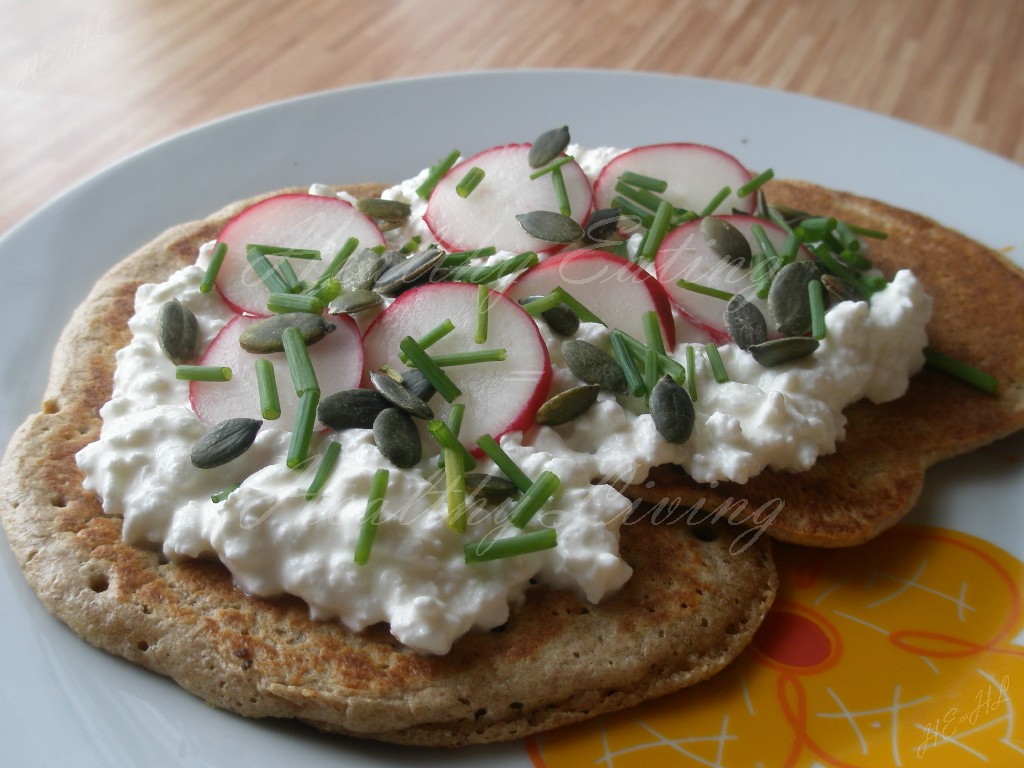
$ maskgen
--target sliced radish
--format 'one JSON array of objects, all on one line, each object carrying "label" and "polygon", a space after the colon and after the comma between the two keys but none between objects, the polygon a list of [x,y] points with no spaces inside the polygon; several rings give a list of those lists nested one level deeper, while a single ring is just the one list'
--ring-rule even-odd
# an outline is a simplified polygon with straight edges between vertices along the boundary
[{"label": "sliced radish", "polygon": [[[501,294],[491,291],[488,312],[488,331],[486,341],[479,345],[474,341],[477,318],[477,286],[463,283],[426,284],[401,294],[370,326],[364,337],[367,371],[374,370],[386,364],[405,370],[399,358],[399,344],[407,335],[417,339],[449,318],[456,329],[428,348],[431,355],[499,348],[507,350],[506,360],[448,367],[444,370],[463,394],[455,400],[466,405],[459,439],[477,455],[481,455],[476,445],[477,438],[487,433],[498,439],[505,432],[526,429],[533,425],[536,412],[547,396],[552,372],[547,350],[532,318],[514,302]],[[451,406],[436,395],[430,402],[439,418],[446,418]]]},{"label": "sliced radish", "polygon": [[[200,361],[204,365],[227,366],[233,371],[229,382],[190,382],[190,399],[193,409],[203,421],[212,424],[234,417],[262,418],[255,371],[255,359],[264,358],[272,361],[281,404],[281,416],[274,423],[285,429],[291,429],[299,405],[284,352],[260,355],[247,352],[239,346],[239,337],[257,318],[237,316],[230,320],[210,344]],[[321,392],[325,395],[359,386],[363,373],[363,350],[358,328],[352,319],[346,316],[331,317],[337,328],[308,348]]]},{"label": "sliced radish", "polygon": [[[449,251],[466,250],[490,246],[503,250],[517,252],[530,251],[545,252],[561,246],[540,240],[524,231],[515,215],[537,210],[558,211],[559,207],[550,173],[531,180],[530,176],[535,170],[528,164],[529,144],[514,144],[488,149],[456,165],[438,183],[430,197],[424,220],[439,243]],[[581,167],[573,160],[560,167],[571,209],[571,218],[583,225],[591,209],[592,193],[590,183]],[[465,199],[457,194],[456,187],[469,170],[477,166],[486,174],[478,186]]]},{"label": "sliced radish", "polygon": [[[218,237],[218,242],[227,244],[227,253],[218,274],[216,285],[223,298],[236,312],[261,316],[268,315],[267,305],[268,291],[247,260],[247,245],[256,244],[317,250],[322,254],[320,260],[289,259],[299,278],[312,280],[319,276],[330,260],[341,248],[349,237],[357,238],[362,249],[384,244],[384,238],[375,223],[347,202],[335,198],[302,194],[285,194],[268,198],[244,210],[225,225]],[[268,259],[275,265],[282,257],[269,254]]]},{"label": "sliced radish", "polygon": [[667,190],[658,195],[676,207],[701,212],[723,187],[728,186],[733,191],[715,208],[715,213],[730,213],[735,209],[749,213],[754,211],[755,195],[739,198],[735,191],[752,179],[751,173],[734,157],[713,147],[690,143],[670,143],[637,147],[613,158],[600,173],[594,185],[595,205],[598,209],[612,206],[612,200],[620,194],[615,188],[621,175],[627,171],[668,182]]},{"label": "sliced radish", "polygon": [[658,315],[664,339],[669,348],[675,347],[675,330],[669,298],[657,279],[632,262],[604,251],[589,249],[582,249],[552,256],[518,276],[504,293],[516,301],[532,296],[546,295],[557,287],[562,287],[605,322],[611,329],[619,329],[641,340],[644,336],[642,317],[648,311],[655,311]]},{"label": "sliced radish", "polygon": [[[687,223],[669,232],[663,240],[655,261],[657,277],[669,296],[683,314],[696,325],[707,332],[719,343],[729,339],[722,315],[726,305],[726,300],[701,294],[679,286],[676,282],[681,279],[730,293],[741,293],[767,317],[767,301],[756,296],[756,289],[751,276],[752,270],[730,263],[710,248],[701,234],[699,219]],[[754,251],[760,251],[752,232],[752,227],[759,223],[764,229],[767,237],[780,254],[787,234],[776,225],[756,217],[744,215],[728,215],[717,217],[731,223],[748,241]],[[797,259],[806,259],[812,256],[802,247],[797,253]]]}]

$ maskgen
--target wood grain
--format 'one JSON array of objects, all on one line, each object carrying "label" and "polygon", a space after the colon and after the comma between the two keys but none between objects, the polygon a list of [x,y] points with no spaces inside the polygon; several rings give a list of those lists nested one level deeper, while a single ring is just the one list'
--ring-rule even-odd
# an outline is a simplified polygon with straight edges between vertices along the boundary
[{"label": "wood grain", "polygon": [[593,67],[667,72],[743,82],[830,99],[890,115],[957,137],[1020,163],[1024,160],[1024,4],[1018,0],[602,0],[388,0],[284,1],[181,0],[177,2],[97,0],[0,1],[0,234],[60,191],[139,148],[184,129],[242,109],[309,92],[372,81],[442,72],[519,67]]}]

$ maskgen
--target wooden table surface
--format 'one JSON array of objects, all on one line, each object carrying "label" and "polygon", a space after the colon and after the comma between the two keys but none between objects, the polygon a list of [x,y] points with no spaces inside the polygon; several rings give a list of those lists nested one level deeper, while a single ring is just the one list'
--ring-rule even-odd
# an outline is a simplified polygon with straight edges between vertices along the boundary
[{"label": "wooden table surface", "polygon": [[1024,2],[1018,0],[603,0],[587,3],[582,0],[249,0],[134,0],[0,0],[0,233],[69,186],[138,149],[184,129],[242,109],[309,92],[367,82],[434,73],[517,67],[590,67],[667,72],[742,82],[826,98],[901,118],[1024,163]]}]

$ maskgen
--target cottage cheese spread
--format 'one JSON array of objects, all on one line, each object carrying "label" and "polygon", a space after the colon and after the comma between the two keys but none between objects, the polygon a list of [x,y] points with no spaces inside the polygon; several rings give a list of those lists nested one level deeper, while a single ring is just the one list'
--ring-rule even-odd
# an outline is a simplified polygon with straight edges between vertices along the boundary
[{"label": "cottage cheese spread", "polygon": [[[827,312],[827,336],[813,357],[768,369],[731,344],[720,348],[731,381],[718,385],[705,365],[697,369],[697,419],[693,436],[681,446],[665,442],[637,401],[604,393],[587,413],[568,424],[505,435],[500,444],[531,478],[548,469],[561,478],[560,492],[525,529],[557,528],[557,548],[475,565],[464,564],[463,543],[519,533],[506,524],[504,510],[473,503],[467,536],[448,530],[443,478],[430,451],[416,468],[396,471],[377,450],[369,430],[348,430],[333,436],[341,445],[341,460],[316,501],[304,499],[312,472],[287,469],[288,433],[268,421],[247,453],[216,470],[197,470],[188,459],[192,446],[207,429],[190,409],[187,383],[175,380],[175,368],[162,354],[157,339],[157,316],[163,303],[177,297],[196,314],[206,343],[232,315],[216,294],[198,291],[209,249],[204,247],[197,264],[179,271],[163,283],[139,288],[130,344],[118,353],[112,399],[102,408],[102,437],[77,454],[87,487],[101,496],[107,514],[123,516],[126,541],[159,547],[170,560],[213,556],[223,562],[243,590],[258,595],[294,594],[308,603],[314,618],[337,619],[355,630],[386,621],[397,640],[420,652],[445,653],[463,632],[502,625],[533,579],[576,591],[593,603],[625,583],[632,570],[618,555],[618,531],[632,504],[609,486],[591,480],[640,482],[655,464],[678,463],[700,482],[744,481],[764,469],[804,470],[843,437],[842,407],[864,396],[878,403],[903,395],[911,375],[921,368],[930,301],[911,273],[902,271],[870,302],[845,302]],[[372,477],[383,466],[392,472],[369,565],[357,566],[352,559]],[[384,196],[413,203],[415,213],[407,226],[388,235],[395,243],[415,234],[431,237],[422,222],[423,205],[413,193],[423,174],[389,190]],[[553,392],[578,383],[559,354],[560,339],[541,327],[553,366]],[[606,149],[586,152],[574,151],[591,178],[617,151]],[[602,325],[583,324],[577,337],[601,344],[608,332]],[[241,486],[219,504],[209,498],[234,481]],[[686,336],[672,355],[684,360]]]}]

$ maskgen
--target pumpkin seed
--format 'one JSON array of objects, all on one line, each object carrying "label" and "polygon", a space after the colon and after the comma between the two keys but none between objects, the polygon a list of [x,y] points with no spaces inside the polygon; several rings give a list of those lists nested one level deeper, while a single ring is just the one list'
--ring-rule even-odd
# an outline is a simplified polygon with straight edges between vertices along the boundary
[{"label": "pumpkin seed", "polygon": [[584,239],[588,244],[605,243],[614,239],[617,233],[621,213],[619,209],[614,207],[595,211],[589,215]]},{"label": "pumpkin seed", "polygon": [[411,392],[417,397],[426,402],[430,400],[436,392],[435,387],[423,373],[418,369],[412,369],[401,373],[401,383]]},{"label": "pumpkin seed", "polygon": [[569,243],[581,238],[583,234],[583,229],[575,220],[554,211],[537,210],[522,214],[517,214],[516,218],[527,233],[540,240],[552,243]]},{"label": "pumpkin seed", "polygon": [[747,348],[757,362],[766,367],[771,367],[810,355],[818,348],[819,342],[812,337],[789,337],[770,340]]},{"label": "pumpkin seed", "polygon": [[386,408],[392,407],[391,403],[377,392],[369,389],[350,389],[334,393],[321,399],[317,409],[318,420],[329,428],[339,431],[352,428],[371,429],[376,416]]},{"label": "pumpkin seed", "polygon": [[557,394],[544,403],[538,410],[535,419],[537,424],[552,426],[566,423],[573,420],[588,410],[596,401],[601,387],[596,384],[590,384],[569,389]]},{"label": "pumpkin seed", "polygon": [[518,492],[517,486],[509,480],[505,478],[483,473],[466,473],[464,477],[465,489],[473,494],[483,496],[487,501],[498,502],[514,497]]},{"label": "pumpkin seed", "polygon": [[422,399],[414,394],[402,384],[387,375],[373,370],[370,374],[371,383],[378,392],[393,405],[402,410],[422,419],[433,419],[434,415],[432,408]]},{"label": "pumpkin seed", "polygon": [[741,349],[747,349],[752,345],[766,341],[768,337],[767,324],[763,315],[756,305],[750,302],[741,294],[737,293],[729,300],[724,313],[724,322],[728,332],[731,337]]},{"label": "pumpkin seed", "polygon": [[820,269],[811,261],[796,261],[783,266],[774,277],[768,295],[768,308],[771,319],[780,332],[789,336],[796,336],[808,332],[811,327],[811,311],[807,284],[821,277]]},{"label": "pumpkin seed", "polygon": [[375,198],[361,198],[356,203],[356,208],[362,213],[367,216],[389,222],[399,222],[408,218],[411,213],[411,206],[405,202]]},{"label": "pumpkin seed", "polygon": [[561,351],[571,371],[579,378],[589,384],[595,384],[616,394],[626,394],[628,388],[625,376],[619,364],[607,353],[586,341],[573,339],[562,343]]},{"label": "pumpkin seed", "polygon": [[374,290],[382,295],[394,296],[411,287],[422,277],[426,275],[443,261],[445,254],[438,248],[429,248],[403,260],[385,271],[379,276],[374,285]]},{"label": "pumpkin seed", "polygon": [[239,337],[239,344],[245,351],[255,354],[266,354],[284,351],[282,337],[284,332],[293,327],[297,327],[307,346],[314,344],[337,327],[333,324],[327,321],[322,316],[303,312],[289,312],[257,320],[248,326]]},{"label": "pumpkin seed", "polygon": [[838,301],[863,301],[865,298],[859,289],[852,284],[834,275],[828,274],[823,274],[820,279],[823,285],[831,296]]},{"label": "pumpkin seed", "polygon": [[393,407],[384,409],[375,418],[372,429],[376,444],[381,454],[399,468],[407,468],[416,465],[422,457],[422,449],[419,431],[409,415],[401,409]]},{"label": "pumpkin seed", "polygon": [[745,268],[749,268],[752,262],[752,251],[749,242],[737,228],[724,219],[714,216],[705,216],[700,222],[700,231],[707,245],[718,255],[732,264]]},{"label": "pumpkin seed", "polygon": [[562,126],[543,133],[534,140],[528,154],[528,164],[533,168],[540,168],[555,160],[567,147],[570,141],[570,134],[567,126]]},{"label": "pumpkin seed", "polygon": [[369,249],[363,249],[348,258],[337,277],[343,291],[370,290],[387,265],[387,259],[381,254]]},{"label": "pumpkin seed", "polygon": [[674,443],[683,443],[691,436],[695,422],[695,410],[688,392],[669,376],[665,374],[653,387],[649,400],[649,407],[654,424],[659,433],[668,441]]},{"label": "pumpkin seed", "polygon": [[[551,309],[543,311],[540,316],[554,333],[563,337],[571,337],[578,331],[581,319],[565,304],[560,304]],[[533,296],[519,300],[519,304],[522,305],[542,297],[538,296]]]},{"label": "pumpkin seed", "polygon": [[371,290],[358,290],[356,291],[349,291],[341,294],[328,305],[327,309],[330,314],[355,314],[379,306],[383,301],[383,296]]},{"label": "pumpkin seed", "polygon": [[193,465],[201,469],[213,468],[224,464],[242,455],[251,447],[263,422],[259,420],[246,418],[232,418],[219,423],[212,428],[193,445],[190,458]]},{"label": "pumpkin seed", "polygon": [[161,307],[158,318],[158,339],[160,347],[169,360],[176,365],[186,364],[196,359],[198,355],[198,322],[193,312],[175,298],[167,302]]}]

